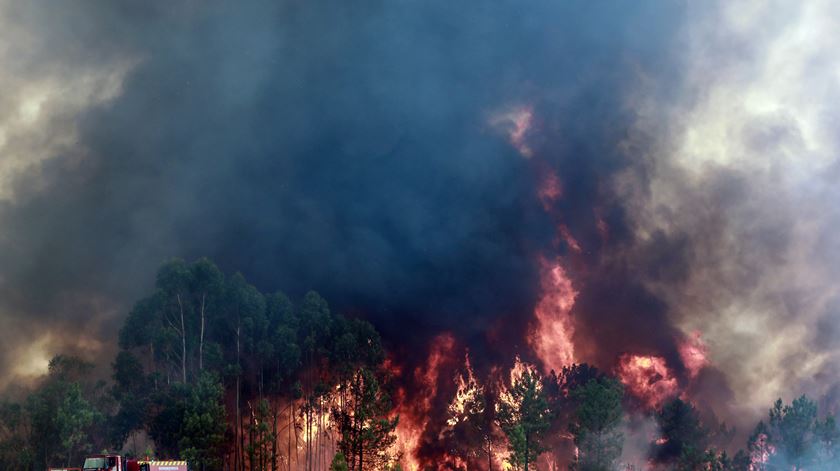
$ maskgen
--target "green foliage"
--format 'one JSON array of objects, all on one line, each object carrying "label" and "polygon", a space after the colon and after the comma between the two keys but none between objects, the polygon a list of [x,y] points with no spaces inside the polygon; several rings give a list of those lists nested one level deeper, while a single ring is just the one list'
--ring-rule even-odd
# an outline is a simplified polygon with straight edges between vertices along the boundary
[{"label": "green foliage", "polygon": [[[378,333],[368,322],[341,318],[331,313],[325,300],[315,292],[309,292],[296,304],[281,292],[264,295],[238,273],[227,278],[208,260],[202,259],[191,264],[177,259],[165,263],[158,272],[154,292],[139,301],[131,312],[120,335],[121,352],[114,364],[114,386],[111,393],[120,406],[110,422],[113,444],[123,441],[132,430],[143,426],[154,441],[159,455],[172,456],[185,451],[186,423],[191,420],[189,408],[192,391],[204,372],[214,372],[222,379],[233,422],[226,425],[228,447],[233,446],[241,461],[249,461],[255,466],[267,466],[265,456],[271,454],[270,462],[276,463],[278,425],[281,430],[312,430],[316,409],[325,410],[331,406],[322,399],[340,383],[350,384],[353,373],[362,367],[375,371],[385,358]],[[302,401],[293,424],[278,424],[279,414],[265,398],[266,394]],[[373,417],[388,412],[379,402],[388,399],[385,391],[378,391],[373,409],[379,408],[385,412],[370,411]],[[374,443],[378,440],[375,434],[367,440]],[[307,444],[307,454],[315,451]]]},{"label": "green foliage", "polygon": [[213,374],[204,371],[199,377],[197,382],[191,389],[185,407],[182,425],[183,429],[179,443],[182,457],[187,460],[195,467],[200,470],[211,469],[218,469],[221,465],[221,461],[225,436],[226,422],[226,413],[222,402],[224,390],[217,377]]},{"label": "green foliage", "polygon": [[540,377],[532,368],[526,368],[522,373],[513,379],[513,384],[505,396],[501,398],[497,406],[497,419],[502,430],[508,438],[511,455],[509,461],[516,468],[523,467],[527,471],[531,464],[535,464],[537,458],[546,449],[543,442],[545,432],[549,429],[552,416]]},{"label": "green foliage", "polygon": [[585,384],[575,387],[571,392],[572,399],[577,405],[570,428],[575,443],[578,448],[578,455],[573,465],[573,469],[588,471],[605,471],[614,469],[622,450],[623,438],[620,428],[623,418],[622,406],[623,388],[619,382],[613,379],[601,376],[593,379],[589,379]]},{"label": "green foliage", "polygon": [[274,443],[275,435],[270,425],[273,419],[273,414],[268,399],[257,400],[251,409],[250,414],[250,419],[246,427],[249,437],[249,442],[246,449],[251,465],[252,469],[264,469],[271,460],[272,446]]},{"label": "green foliage", "polygon": [[144,373],[142,365],[135,355],[127,351],[120,351],[112,365],[113,369],[111,395],[118,405],[118,411],[108,419],[108,444],[111,449],[120,449],[132,432],[141,429],[144,424],[145,414],[148,403],[148,378]]},{"label": "green foliage", "polygon": [[379,334],[371,324],[362,320],[337,318],[332,321],[333,331],[329,357],[331,370],[341,379],[345,379],[352,375],[357,367],[374,368],[382,363],[385,357]]},{"label": "green foliage", "polygon": [[22,470],[31,469],[34,463],[34,457],[28,434],[29,424],[29,418],[23,407],[19,404],[4,401],[0,403],[0,462],[8,469],[17,469]]},{"label": "green foliage", "polygon": [[125,395],[130,394],[134,396],[142,394],[143,390],[147,388],[147,383],[142,365],[135,355],[127,351],[120,351],[112,365],[113,373],[112,377],[114,384],[112,390],[112,394],[118,401]]},{"label": "green foliage", "polygon": [[84,453],[90,452],[90,444],[87,440],[87,428],[92,425],[97,415],[97,411],[82,397],[82,392],[78,383],[70,383],[56,412],[56,420],[57,428],[62,445],[67,454],[67,463],[73,463],[75,457],[79,457]]},{"label": "green foliage", "polygon": [[332,461],[330,466],[329,471],[349,471],[348,465],[345,457],[343,453],[339,451],[335,455]]},{"label": "green foliage", "polygon": [[19,424],[28,424],[31,447],[26,453],[31,455],[31,461],[34,466],[43,468],[58,464],[71,464],[82,454],[99,445],[97,429],[103,426],[103,415],[95,405],[98,388],[89,378],[93,366],[75,357],[59,355],[50,360],[48,374],[41,385],[28,396],[25,405],[16,419]]},{"label": "green foliage", "polygon": [[708,460],[706,454],[709,442],[709,432],[702,424],[697,410],[693,405],[677,398],[668,402],[657,412],[656,419],[661,432],[662,443],[654,445],[652,455],[657,462],[671,464],[677,468],[686,470],[701,469]]},{"label": "green foliage", "polygon": [[399,418],[389,418],[392,406],[389,395],[380,387],[380,382],[374,373],[366,368],[359,368],[348,382],[342,385],[345,407],[334,409],[333,414],[341,435],[338,445],[341,452],[349,461],[349,469],[358,471],[366,469],[380,469],[389,465],[394,458],[388,453],[396,438],[394,432]]},{"label": "green foliage", "polygon": [[803,395],[788,405],[783,404],[782,400],[778,399],[769,411],[769,423],[759,422],[748,443],[750,454],[754,457],[766,457],[766,469],[835,469],[838,464],[838,454],[837,445],[838,431],[833,415],[820,421],[816,403]]},{"label": "green foliage", "polygon": [[149,401],[148,415],[146,419],[146,431],[155,444],[156,453],[161,456],[180,456],[179,448],[182,430],[189,393],[187,386],[182,384],[174,384],[170,387],[153,394]]},{"label": "green foliage", "polygon": [[[210,261],[204,258],[191,263],[176,259],[163,263],[156,276],[154,289],[133,306],[119,334],[119,351],[113,362],[112,386],[103,395],[103,386],[90,381],[92,365],[71,356],[57,356],[50,364],[49,376],[23,404],[8,405],[0,418],[0,454],[16,469],[68,464],[84,452],[121,449],[133,432],[144,431],[154,443],[154,453],[160,457],[188,457],[197,467],[218,468],[224,450],[240,457],[237,466],[278,467],[283,451],[291,453],[291,444],[281,450],[277,439],[280,433],[296,442],[303,429],[315,430],[316,411],[353,412],[355,431],[349,434],[356,444],[354,457],[368,466],[391,462],[384,451],[393,443],[396,419],[389,416],[392,407],[387,391],[382,387],[385,376],[377,373],[385,357],[379,335],[370,323],[334,315],[323,297],[311,291],[295,304],[281,291],[265,296],[239,274],[227,277]],[[340,385],[357,397],[338,406],[326,399]],[[277,409],[285,400],[293,401],[291,411]],[[310,445],[307,454],[320,452]]]},{"label": "green foliage", "polygon": [[770,425],[776,431],[773,435],[779,451],[784,454],[784,458],[793,466],[797,468],[801,467],[805,462],[810,461],[816,434],[819,426],[817,422],[817,405],[807,397],[803,396],[794,400],[792,404],[783,406],[782,399],[778,399],[769,413]]}]

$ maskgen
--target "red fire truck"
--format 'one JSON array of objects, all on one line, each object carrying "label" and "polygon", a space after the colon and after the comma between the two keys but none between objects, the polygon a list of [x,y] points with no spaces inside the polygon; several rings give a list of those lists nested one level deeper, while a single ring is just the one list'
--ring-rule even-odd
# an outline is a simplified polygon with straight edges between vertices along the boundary
[{"label": "red fire truck", "polygon": [[100,454],[98,455],[92,455],[86,458],[82,470],[85,471],[188,471],[188,469],[186,461],[172,460],[141,460],[127,459],[122,456],[114,454]]}]

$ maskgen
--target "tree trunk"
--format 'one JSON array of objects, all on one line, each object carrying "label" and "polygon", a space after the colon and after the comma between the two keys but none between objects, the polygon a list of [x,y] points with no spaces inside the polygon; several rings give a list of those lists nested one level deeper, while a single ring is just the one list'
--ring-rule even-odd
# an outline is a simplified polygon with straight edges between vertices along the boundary
[{"label": "tree trunk", "polygon": [[529,435],[525,434],[525,471],[528,471],[529,467],[529,449],[528,436]]},{"label": "tree trunk", "polygon": [[182,343],[182,356],[181,360],[182,366],[182,382],[186,385],[186,338],[183,303],[181,299],[180,294],[176,295],[178,301],[180,314],[180,318]]},{"label": "tree trunk", "polygon": [[[359,471],[363,471],[363,457],[364,447],[362,438],[363,418],[358,414],[354,414],[354,419],[357,424],[357,437],[359,461]],[[364,389],[363,378],[359,375],[359,385],[356,405],[357,409],[359,408],[362,401],[363,401],[362,397],[364,394],[363,387]]]},{"label": "tree trunk", "polygon": [[294,398],[290,405],[291,408],[289,414],[288,440],[288,444],[287,465],[288,471],[291,471],[291,456],[292,456],[291,452],[292,436],[291,434],[294,429],[294,424],[293,426],[292,420],[294,412]]},{"label": "tree trunk", "polygon": [[157,373],[155,356],[154,349],[154,340],[149,343],[150,350],[151,362],[152,369],[151,367],[154,379],[154,383],[153,387],[156,392],[158,389],[158,378]]},{"label": "tree trunk", "polygon": [[202,293],[202,297],[200,313],[200,331],[199,354],[199,370],[202,371],[203,369],[203,349],[205,330],[205,315],[206,297],[206,293]]},{"label": "tree trunk", "polygon": [[488,471],[492,471],[492,444],[488,436],[487,440],[488,460]]},{"label": "tree trunk", "polygon": [[272,452],[271,467],[271,471],[277,471],[277,443],[278,437],[277,430],[278,410],[276,402],[273,408],[272,442]]},{"label": "tree trunk", "polygon": [[[249,430],[247,431],[248,439],[248,443],[251,445],[247,451],[247,461],[249,470],[253,469],[253,463],[254,459],[253,454],[253,437],[252,439],[253,431],[253,416],[252,411],[249,414]],[[251,409],[250,402],[246,401],[248,408]],[[243,449],[245,448],[243,444]]]},{"label": "tree trunk", "polygon": [[235,400],[236,402],[236,418],[235,422],[236,430],[235,436],[236,442],[237,457],[236,461],[237,465],[237,470],[244,469],[243,462],[241,442],[241,422],[240,399],[240,374],[239,370],[240,354],[240,326],[237,322],[236,335],[237,367]]}]

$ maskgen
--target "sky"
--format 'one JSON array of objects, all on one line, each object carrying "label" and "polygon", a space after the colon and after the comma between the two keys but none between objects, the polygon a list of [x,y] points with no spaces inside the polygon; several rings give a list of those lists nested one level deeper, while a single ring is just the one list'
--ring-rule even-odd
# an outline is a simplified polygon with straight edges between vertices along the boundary
[{"label": "sky", "polygon": [[[833,411],[838,405],[840,229],[840,110],[840,6],[835,2],[521,2],[371,1],[135,2],[0,2],[0,323],[0,387],[21,384],[42,373],[51,355],[70,351],[107,365],[114,352],[118,330],[132,304],[151,289],[156,268],[170,257],[211,257],[228,273],[240,271],[263,291],[284,290],[295,298],[315,288],[338,310],[373,321],[391,350],[407,357],[447,331],[468,345],[478,368],[527,351],[546,258],[561,263],[577,294],[571,310],[576,358],[609,370],[623,353],[661,356],[683,377],[688,367],[678,354],[680,341],[698,334],[708,351],[709,365],[699,377],[680,381],[719,416],[759,417],[777,396],[812,395]],[[549,209],[544,189],[554,183]],[[507,340],[492,333],[503,325]]]}]

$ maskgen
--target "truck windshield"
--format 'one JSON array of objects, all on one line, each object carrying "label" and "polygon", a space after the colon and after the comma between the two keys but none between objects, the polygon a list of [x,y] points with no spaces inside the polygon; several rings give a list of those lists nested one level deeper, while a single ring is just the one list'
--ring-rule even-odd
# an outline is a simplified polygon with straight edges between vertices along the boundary
[{"label": "truck windshield", "polygon": [[106,468],[106,458],[102,457],[96,457],[94,458],[87,458],[84,463],[83,468],[86,470],[98,470]]}]

